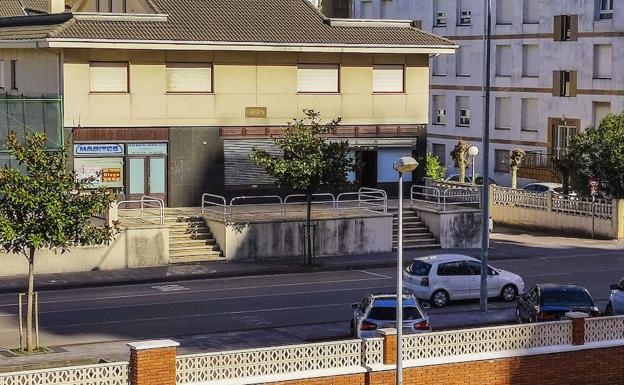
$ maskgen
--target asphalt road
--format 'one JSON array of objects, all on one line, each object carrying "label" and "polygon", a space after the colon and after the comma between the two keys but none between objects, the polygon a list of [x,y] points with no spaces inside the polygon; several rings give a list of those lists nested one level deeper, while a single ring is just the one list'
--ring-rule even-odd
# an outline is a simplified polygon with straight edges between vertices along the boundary
[{"label": "asphalt road", "polygon": [[[253,346],[256,338],[266,344],[273,342],[313,341],[347,337],[351,303],[358,302],[370,291],[392,290],[394,283],[394,269],[370,269],[372,270],[328,272],[189,281],[175,283],[123,286],[43,292],[40,296],[40,323],[42,330],[41,341],[48,346],[85,343],[199,335],[234,332],[229,340],[220,339],[214,348]],[[620,251],[608,251],[589,255],[571,250],[568,255],[545,258],[498,260],[494,266],[520,274],[528,285],[539,282],[577,283],[587,287],[603,310],[609,293],[609,285],[624,277],[624,254]],[[441,329],[497,323],[512,322],[514,305],[493,301],[487,315],[478,312],[478,301],[456,303],[444,309],[429,309],[433,329]],[[0,346],[6,348],[18,346],[16,295],[1,295],[0,300]]]}]

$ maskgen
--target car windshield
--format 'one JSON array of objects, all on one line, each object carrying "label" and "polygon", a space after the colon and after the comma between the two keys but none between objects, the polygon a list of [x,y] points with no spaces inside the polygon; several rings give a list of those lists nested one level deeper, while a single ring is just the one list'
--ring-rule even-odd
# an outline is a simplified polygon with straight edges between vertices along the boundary
[{"label": "car windshield", "polygon": [[[373,307],[369,313],[368,318],[376,320],[385,321],[396,321],[396,307]],[[422,316],[418,308],[414,307],[404,307],[403,312],[403,317],[404,321],[415,320],[422,318]]]},{"label": "car windshield", "polygon": [[428,276],[431,269],[431,265],[425,262],[421,261],[414,261],[407,269],[410,274],[418,276]]},{"label": "car windshield", "polygon": [[561,194],[563,194],[563,189],[562,187],[558,187],[553,189],[554,191],[555,192]]},{"label": "car windshield", "polygon": [[565,307],[574,306],[593,307],[594,305],[592,300],[588,293],[582,290],[567,290],[557,290],[547,291],[542,294],[542,306],[560,306]]}]

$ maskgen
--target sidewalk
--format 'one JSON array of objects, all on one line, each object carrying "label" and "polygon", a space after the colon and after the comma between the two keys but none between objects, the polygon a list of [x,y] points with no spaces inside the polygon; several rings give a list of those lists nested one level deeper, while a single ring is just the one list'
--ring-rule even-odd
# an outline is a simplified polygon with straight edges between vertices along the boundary
[{"label": "sidewalk", "polygon": [[[318,258],[319,267],[303,267],[301,259],[241,263],[211,262],[140,268],[134,268],[106,271],[96,271],[73,273],[45,274],[35,275],[35,286],[38,291],[91,287],[96,287],[204,279],[262,275],[365,269],[394,267],[396,262],[396,252],[375,254],[340,256]],[[525,230],[497,227],[492,235],[490,254],[491,260],[510,259],[530,259],[574,254],[579,255],[594,256],[603,253],[624,253],[624,242],[562,237],[546,234],[533,233]],[[462,249],[450,250],[430,249],[404,252],[404,260],[407,264],[413,257],[442,253],[460,253],[476,257],[480,257],[480,249]],[[0,278],[0,293],[15,293],[25,291],[27,282],[25,276]]]}]

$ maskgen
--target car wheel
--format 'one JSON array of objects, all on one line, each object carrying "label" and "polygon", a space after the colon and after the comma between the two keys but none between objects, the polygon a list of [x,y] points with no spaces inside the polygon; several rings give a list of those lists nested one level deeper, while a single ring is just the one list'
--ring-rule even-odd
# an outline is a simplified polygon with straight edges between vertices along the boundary
[{"label": "car wheel", "polygon": [[518,292],[517,288],[513,285],[511,284],[507,284],[509,285],[504,286],[502,290],[501,291],[501,298],[506,302],[511,302],[515,300],[517,298]]},{"label": "car wheel", "polygon": [[611,303],[610,301],[607,305],[605,312],[606,315],[609,316],[613,315],[613,308]]},{"label": "car wheel", "polygon": [[518,308],[516,308],[515,313],[515,320],[517,324],[519,324],[523,323],[521,317],[520,312]]},{"label": "car wheel", "polygon": [[431,301],[430,301],[433,306],[439,308],[443,307],[447,305],[449,301],[449,294],[444,290],[438,290],[433,293],[431,297]]}]

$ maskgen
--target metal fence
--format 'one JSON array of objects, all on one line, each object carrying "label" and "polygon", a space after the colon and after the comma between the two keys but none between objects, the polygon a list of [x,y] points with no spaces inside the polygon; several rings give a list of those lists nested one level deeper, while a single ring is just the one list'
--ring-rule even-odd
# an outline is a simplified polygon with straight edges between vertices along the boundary
[{"label": "metal fence", "polygon": [[[286,218],[290,215],[304,213],[307,208],[306,194],[292,194],[283,198],[277,195],[241,196],[234,197],[228,202],[224,196],[208,193],[203,193],[201,205],[202,214],[208,213],[227,222],[233,222],[240,218],[251,219],[255,218],[262,219],[269,217],[275,217]],[[342,211],[358,209],[376,213],[387,213],[388,201],[387,195],[384,190],[368,188],[361,188],[356,192],[347,192],[336,195],[329,193],[322,193],[312,194],[311,206],[313,212],[327,212],[335,215]]]},{"label": "metal fence", "polygon": [[471,187],[461,187],[457,186],[449,187],[437,187],[422,185],[413,185],[410,190],[410,205],[412,206],[417,202],[422,202],[435,205],[438,210],[446,211],[454,207],[462,206],[466,206],[479,209],[481,208],[481,194],[479,188]]},{"label": "metal fence", "polygon": [[126,200],[117,202],[117,209],[118,213],[122,213],[124,217],[129,218],[151,219],[155,218],[161,226],[164,224],[164,211],[165,205],[163,200],[156,197],[144,196],[138,200]]}]

